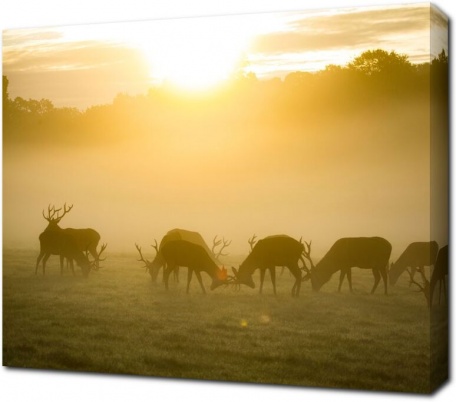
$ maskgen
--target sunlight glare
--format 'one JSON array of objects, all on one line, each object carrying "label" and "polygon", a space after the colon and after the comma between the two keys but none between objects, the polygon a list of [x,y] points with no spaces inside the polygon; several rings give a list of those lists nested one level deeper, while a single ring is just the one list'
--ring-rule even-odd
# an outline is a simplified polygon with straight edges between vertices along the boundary
[{"label": "sunlight glare", "polygon": [[218,17],[216,18],[197,18],[157,21],[151,34],[136,40],[137,45],[143,53],[150,66],[151,81],[155,84],[170,84],[183,89],[192,91],[209,89],[230,77],[240,66],[243,61],[243,54],[247,49],[254,35],[251,25],[240,23],[241,17]]}]

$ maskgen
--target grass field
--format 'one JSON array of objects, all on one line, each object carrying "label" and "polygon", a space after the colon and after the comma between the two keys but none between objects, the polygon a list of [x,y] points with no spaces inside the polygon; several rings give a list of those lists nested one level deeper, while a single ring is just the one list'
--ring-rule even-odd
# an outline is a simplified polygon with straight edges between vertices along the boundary
[{"label": "grass field", "polygon": [[[268,273],[263,294],[258,294],[259,275],[255,275],[256,289],[220,288],[210,292],[209,278],[203,274],[208,294],[203,295],[194,276],[189,295],[185,293],[187,269],[181,269],[180,284],[171,282],[168,293],[160,282],[153,284],[134,254],[109,253],[102,269],[84,280],[78,268],[76,278],[67,271],[61,276],[57,256],[49,260],[46,277],[34,275],[34,265],[38,252],[30,250],[3,250],[3,366],[94,372],[123,373],[151,376],[297,385],[306,386],[426,393],[446,378],[448,349],[446,336],[434,336],[447,332],[446,306],[434,306],[431,312],[427,309],[424,296],[411,290],[404,276],[386,297],[380,285],[375,295],[368,295],[374,279],[370,270],[353,269],[353,284],[356,293],[351,295],[345,282],[342,293],[337,292],[338,274],[316,294],[308,283],[303,283],[300,297],[294,300],[290,294],[293,281],[287,271],[278,278],[278,295],[274,298]],[[435,350],[431,360],[430,345],[431,331]]]}]

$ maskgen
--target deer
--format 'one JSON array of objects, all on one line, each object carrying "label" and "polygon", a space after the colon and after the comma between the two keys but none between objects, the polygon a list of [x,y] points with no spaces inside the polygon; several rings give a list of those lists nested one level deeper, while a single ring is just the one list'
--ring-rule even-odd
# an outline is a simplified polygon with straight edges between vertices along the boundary
[{"label": "deer", "polygon": [[[152,246],[156,252],[155,258],[151,261],[144,259],[141,250],[137,244],[136,247],[140,255],[140,259],[137,261],[141,261],[145,263],[146,272],[149,272],[152,281],[155,282],[158,276],[160,268],[164,267],[164,273],[166,262],[161,252],[162,248],[167,242],[175,240],[185,240],[203,247],[209,255],[212,255],[215,259],[217,264],[221,265],[218,261],[218,257],[229,255],[223,252],[224,249],[231,244],[231,241],[217,239],[217,236],[214,237],[212,249],[209,248],[201,235],[197,232],[177,228],[169,231],[166,234],[162,239],[159,246],[158,245],[156,239]],[[178,282],[178,274],[179,266],[175,266],[173,272],[175,280]],[[222,246],[217,252],[215,248],[222,244]]]},{"label": "deer", "polygon": [[438,282],[440,286],[439,289],[439,306],[442,288],[443,287],[444,296],[446,301],[447,296],[446,293],[446,277],[448,274],[448,267],[449,263],[448,256],[448,244],[439,250],[431,277],[430,284],[430,289],[429,306],[432,306],[434,290],[437,283]]},{"label": "deer", "polygon": [[256,269],[260,269],[260,293],[262,293],[262,288],[266,269],[270,270],[274,295],[276,295],[275,274],[275,266],[287,266],[295,278],[295,282],[291,291],[292,297],[298,297],[300,292],[302,273],[298,263],[300,259],[305,264],[302,255],[304,247],[302,243],[286,235],[275,235],[266,237],[255,243],[255,235],[248,241],[251,246],[251,251],[244,261],[240,264],[239,269],[232,267],[236,284],[245,284],[251,288],[255,288],[255,284],[252,278],[253,273]]},{"label": "deer", "polygon": [[[43,260],[43,276],[45,273],[45,265],[50,255],[60,255],[60,261],[61,275],[63,272],[63,261],[65,257],[61,254],[62,248],[62,244],[65,242],[60,241],[59,236],[63,236],[64,233],[62,228],[60,228],[59,224],[61,220],[73,207],[73,204],[67,208],[66,202],[63,206],[64,210],[62,214],[59,214],[62,208],[56,209],[55,206],[48,206],[48,212],[46,217],[43,209],[42,213],[44,218],[48,223],[48,225],[43,232],[39,235],[40,247],[40,252],[36,264],[35,274],[37,274],[39,264],[42,258]],[[46,233],[50,233],[49,235],[45,235]]]},{"label": "deer", "polygon": [[166,264],[164,271],[164,277],[165,287],[168,291],[168,281],[170,273],[178,266],[183,266],[188,268],[188,272],[186,292],[188,295],[191,279],[194,272],[198,280],[203,293],[206,294],[206,291],[202,281],[201,272],[206,272],[212,278],[211,291],[227,282],[227,270],[218,266],[214,258],[203,246],[184,240],[169,240],[159,249]]},{"label": "deer", "polygon": [[384,283],[384,292],[387,296],[387,269],[392,248],[391,244],[386,239],[379,237],[358,237],[354,238],[342,238],[336,241],[330,249],[320,261],[315,266],[311,258],[311,242],[305,242],[307,247],[303,253],[310,263],[310,270],[304,265],[305,275],[302,281],[311,280],[313,291],[318,291],[331,277],[337,271],[345,271],[351,289],[351,273],[349,273],[352,267],[357,267],[365,269],[372,269],[374,276],[374,284],[370,293],[374,294],[381,277]]},{"label": "deer", "polygon": [[408,245],[397,260],[391,264],[389,271],[389,279],[390,285],[394,286],[398,279],[407,268],[410,267],[412,277],[413,277],[418,268],[424,269],[424,267],[433,265],[436,259],[439,248],[438,244],[434,240],[429,242],[414,242]]},{"label": "deer", "polygon": [[[60,212],[63,208],[56,209],[55,206],[48,206],[47,216],[42,210],[43,218],[48,222],[48,225],[43,233],[50,231],[62,234],[64,233],[74,238],[77,248],[83,252],[87,251],[92,255],[95,260],[93,263],[94,269],[99,269],[99,257],[106,247],[106,244],[98,253],[97,248],[100,239],[100,235],[93,229],[79,229],[67,228],[63,229],[58,225],[63,217],[72,210],[73,205],[67,207],[65,202],[62,215]],[[55,252],[60,247],[54,247],[47,241],[45,241],[42,247],[40,242],[40,254],[37,259],[36,272],[40,261],[44,256],[48,256],[45,259],[46,262],[50,255],[60,255],[60,261],[61,273],[63,273],[63,261],[66,257],[70,267],[74,267],[72,261],[67,257]],[[53,239],[56,237],[54,236],[48,238]],[[45,263],[43,259],[43,266]],[[48,252],[46,249],[48,247]]]},{"label": "deer", "polygon": [[[60,256],[61,273],[62,273],[63,259],[66,258],[69,262],[71,269],[74,275],[73,259],[80,266],[84,277],[88,277],[89,273],[92,268],[98,269],[99,266],[89,261],[88,254],[81,251],[76,239],[71,234],[67,233],[63,230],[48,230],[41,233],[39,237],[40,245],[40,253],[37,260],[35,274],[37,274],[38,267],[42,258],[42,265],[43,275],[45,275],[45,271],[46,263],[51,254],[58,255]],[[102,252],[103,252],[107,245],[106,244],[102,246],[100,253],[98,253],[98,261]]]},{"label": "deer", "polygon": [[74,237],[79,249],[83,251],[87,251],[94,259],[94,266],[97,270],[99,267],[99,255],[104,249],[99,252],[97,250],[98,245],[101,238],[99,233],[95,230],[91,228],[84,228],[79,229],[71,228],[65,228],[64,231]]}]

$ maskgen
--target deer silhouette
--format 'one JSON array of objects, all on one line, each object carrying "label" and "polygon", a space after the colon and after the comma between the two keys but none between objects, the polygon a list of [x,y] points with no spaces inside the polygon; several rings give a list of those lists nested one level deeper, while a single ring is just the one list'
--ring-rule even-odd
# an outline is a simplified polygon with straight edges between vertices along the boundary
[{"label": "deer silhouette", "polygon": [[276,295],[276,287],[275,266],[287,266],[295,278],[291,293],[293,297],[299,297],[302,275],[298,262],[300,260],[305,264],[302,258],[303,244],[289,236],[285,235],[276,235],[266,237],[255,243],[255,236],[248,240],[251,247],[251,251],[244,261],[240,265],[238,270],[232,267],[237,284],[244,284],[252,288],[256,287],[251,277],[256,269],[260,269],[260,294],[262,290],[266,269],[270,271],[274,294]]},{"label": "deer silhouette", "polygon": [[[105,249],[107,245],[103,245],[100,252],[96,251],[101,236],[93,229],[78,229],[68,228],[64,229],[59,226],[61,219],[72,210],[73,205],[67,207],[65,202],[62,213],[62,208],[56,209],[55,206],[48,206],[47,216],[42,212],[44,219],[49,223],[44,232],[39,235],[40,247],[40,253],[37,259],[35,273],[37,273],[39,264],[42,259],[43,267],[43,276],[45,273],[45,266],[48,259],[51,255],[59,255],[61,274],[63,273],[63,265],[64,259],[67,259],[69,266],[74,274],[73,259],[81,266],[84,265],[83,273],[87,272],[87,276],[91,266],[95,269],[99,268],[100,255]],[[96,260],[92,263],[89,262],[87,253],[90,253]],[[89,268],[87,271],[87,263],[89,263]]]},{"label": "deer silhouette", "polygon": [[[164,245],[171,241],[182,240],[201,246],[209,255],[213,257],[214,261],[217,265],[221,265],[217,258],[228,255],[222,251],[232,242],[223,239],[217,239],[216,235],[213,240],[213,245],[210,250],[200,233],[183,229],[176,228],[168,231],[162,239],[158,247],[156,239],[152,246],[156,252],[154,259],[150,261],[144,258],[140,247],[136,243],[136,247],[140,255],[140,259],[137,261],[141,261],[145,263],[146,272],[150,274],[152,281],[155,282],[161,269],[163,268],[163,280],[166,267],[166,261],[162,253],[162,249]],[[179,265],[174,267],[172,272],[177,283],[178,280]],[[219,250],[215,250],[219,246],[221,246]]]},{"label": "deer silhouette", "polygon": [[[391,244],[383,238],[379,237],[358,237],[356,238],[342,238],[336,241],[327,253],[315,266],[311,258],[311,242],[306,244],[308,249],[303,251],[305,256],[309,261],[311,266],[310,270],[304,267],[306,274],[303,280],[311,280],[313,290],[318,291],[331,277],[336,272],[340,270],[346,273],[353,267],[357,267],[365,269],[372,269],[374,276],[374,284],[370,294],[374,293],[381,278],[383,279],[385,292],[387,295],[387,269],[392,248]],[[351,289],[351,274],[347,276]]]},{"label": "deer silhouette", "polygon": [[397,260],[391,264],[389,271],[389,279],[390,285],[395,285],[398,279],[409,266],[411,270],[410,272],[413,280],[417,268],[424,269],[425,266],[433,265],[436,259],[439,248],[438,244],[434,240],[429,242],[414,242],[409,244]]}]

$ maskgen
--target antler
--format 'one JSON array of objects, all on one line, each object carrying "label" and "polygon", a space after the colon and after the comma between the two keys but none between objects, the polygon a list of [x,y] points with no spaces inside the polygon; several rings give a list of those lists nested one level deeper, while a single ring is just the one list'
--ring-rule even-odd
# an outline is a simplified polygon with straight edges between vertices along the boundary
[{"label": "antler", "polygon": [[225,282],[224,285],[225,288],[230,286],[235,288],[235,290],[240,290],[240,283],[234,275],[227,275],[227,277],[224,282]]},{"label": "antler", "polygon": [[137,249],[139,253],[141,258],[136,261],[141,261],[145,263],[146,273],[150,268],[150,266],[151,262],[144,258],[141,251],[141,247],[137,244],[135,242],[136,249]]},{"label": "antler", "polygon": [[150,245],[155,249],[157,254],[159,253],[159,248],[157,242],[157,241],[155,238],[154,241],[155,244]]},{"label": "antler", "polygon": [[422,280],[422,285],[413,278],[411,270],[408,268],[405,270],[408,272],[410,281],[409,279],[410,284],[414,284],[419,288],[418,292],[423,292],[427,302],[427,305],[430,306],[430,283],[428,279],[426,277],[424,271],[420,266],[416,271],[420,273]]},{"label": "antler", "polygon": [[[315,268],[314,264],[310,256],[311,250],[311,245],[312,241],[308,242],[303,242],[306,244],[303,244],[303,250],[302,255],[309,260],[311,266],[311,270]],[[310,273],[309,269],[307,267],[304,262],[304,266],[303,268],[305,271]],[[307,245],[307,249],[306,251],[306,247]]]},{"label": "antler", "polygon": [[[311,275],[312,271],[315,267],[312,260],[310,256],[311,250],[311,245],[312,241],[308,242],[310,243],[305,242],[305,246],[303,243],[303,250],[300,259],[303,263],[303,267],[301,267],[301,270],[305,272],[305,274],[302,278],[302,281],[306,281],[311,279]],[[310,261],[311,268],[309,269],[306,264],[304,258],[306,258]],[[300,242],[302,245],[302,238],[301,236]],[[306,247],[307,245],[307,249],[306,251]]]},{"label": "antler", "polygon": [[[106,249],[107,245],[105,242],[101,247],[100,252],[97,252],[97,257],[95,261],[91,262],[92,268],[92,269],[97,270],[99,270],[100,266],[98,262],[103,261],[107,258],[103,258],[101,259],[100,257],[104,250]],[[89,255],[88,251],[87,250],[86,253],[88,259]]]},{"label": "antler", "polygon": [[248,239],[248,242],[251,248],[252,251],[254,246],[254,245],[256,242],[256,236],[255,234],[251,237],[253,238]]},{"label": "antler", "polygon": [[[53,222],[57,222],[57,223],[69,212],[70,212],[73,207],[73,205],[72,205],[67,208],[66,203],[64,205],[64,211],[62,215],[59,215],[59,211],[63,208],[55,209],[55,206],[51,206],[49,203],[48,209],[48,213],[47,217],[44,213],[44,209],[42,212],[43,216],[49,223]],[[57,214],[57,217],[54,216]]]},{"label": "antler", "polygon": [[107,247],[107,243],[103,243],[105,244],[102,244],[100,251],[98,254],[98,261],[104,261],[106,258],[101,259],[100,257],[103,252]]},{"label": "antler", "polygon": [[[231,239],[230,241],[226,240],[223,237],[221,240],[217,240],[217,235],[216,235],[213,240],[213,245],[211,251],[215,258],[217,259],[221,256],[226,256],[229,254],[227,253],[223,253],[223,250],[231,244]],[[215,251],[215,248],[220,245],[221,243],[222,245],[222,246],[218,252]]]}]

